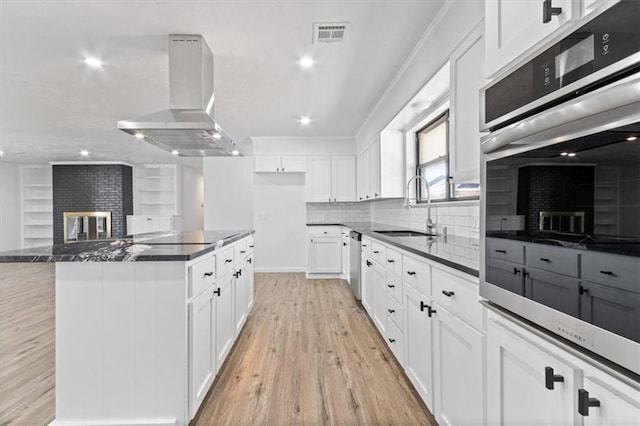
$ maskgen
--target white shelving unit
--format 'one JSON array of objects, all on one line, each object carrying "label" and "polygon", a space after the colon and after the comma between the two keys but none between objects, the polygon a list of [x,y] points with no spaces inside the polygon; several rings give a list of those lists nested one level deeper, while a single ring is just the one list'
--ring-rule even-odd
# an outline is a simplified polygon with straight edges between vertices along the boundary
[{"label": "white shelving unit", "polygon": [[619,206],[618,208],[620,198],[619,189],[618,169],[614,167],[595,167],[594,202],[594,234],[601,235],[618,235],[619,217],[618,218]]},{"label": "white shelving unit", "polygon": [[181,177],[182,177],[180,166],[176,165],[168,165],[145,165],[137,166],[135,170],[135,191],[134,195],[135,205],[135,215],[154,216],[168,216],[181,215],[182,205],[181,187],[182,183]]},{"label": "white shelving unit", "polygon": [[53,245],[53,217],[52,194],[52,170],[51,166],[25,166],[21,168],[22,216],[22,247],[26,248],[49,245]]}]

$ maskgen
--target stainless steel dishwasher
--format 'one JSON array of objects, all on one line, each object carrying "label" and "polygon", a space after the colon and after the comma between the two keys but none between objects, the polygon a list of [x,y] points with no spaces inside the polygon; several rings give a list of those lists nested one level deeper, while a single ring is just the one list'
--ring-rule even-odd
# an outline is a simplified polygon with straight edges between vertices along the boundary
[{"label": "stainless steel dishwasher", "polygon": [[362,234],[355,231],[350,231],[349,235],[350,237],[350,276],[350,285],[355,297],[359,300],[361,300],[361,242]]}]

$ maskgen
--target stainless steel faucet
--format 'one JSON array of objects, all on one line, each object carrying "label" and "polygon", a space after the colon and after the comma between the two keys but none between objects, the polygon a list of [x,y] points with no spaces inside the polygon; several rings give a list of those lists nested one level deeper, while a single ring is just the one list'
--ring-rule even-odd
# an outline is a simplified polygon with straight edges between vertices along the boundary
[{"label": "stainless steel faucet", "polygon": [[[411,177],[407,183],[406,189],[405,208],[410,209],[411,205],[410,190],[410,186],[413,181],[418,179],[424,182],[426,190],[427,196],[427,211],[426,230],[428,234],[435,234],[436,224],[432,221],[431,216],[431,203],[429,187],[428,181],[420,175],[416,175]],[[417,197],[413,199],[417,201]]]}]

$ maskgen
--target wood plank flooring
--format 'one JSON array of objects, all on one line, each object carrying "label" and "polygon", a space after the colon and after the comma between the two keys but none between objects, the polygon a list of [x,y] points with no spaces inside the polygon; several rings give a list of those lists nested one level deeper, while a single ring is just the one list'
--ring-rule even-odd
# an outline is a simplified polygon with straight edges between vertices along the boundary
[{"label": "wood plank flooring", "polygon": [[55,342],[54,337],[55,315],[54,298],[55,288],[54,273],[55,269],[53,263],[40,263],[36,264],[22,263],[11,264],[1,263],[0,268],[0,425],[46,425],[54,419],[55,405],[54,394]]},{"label": "wood plank flooring", "polygon": [[[436,425],[434,419],[422,404],[364,311],[355,301],[345,283],[339,280],[306,280],[303,274],[256,274],[255,306],[241,334],[192,425],[287,425],[291,424],[372,425]],[[0,425],[47,425],[54,417],[54,264],[0,264]]]},{"label": "wood plank flooring", "polygon": [[345,282],[340,280],[306,280],[303,274],[256,274],[255,306],[236,344],[193,424],[264,425],[317,424],[344,425],[436,425],[435,421],[417,396],[361,306],[357,304]]}]

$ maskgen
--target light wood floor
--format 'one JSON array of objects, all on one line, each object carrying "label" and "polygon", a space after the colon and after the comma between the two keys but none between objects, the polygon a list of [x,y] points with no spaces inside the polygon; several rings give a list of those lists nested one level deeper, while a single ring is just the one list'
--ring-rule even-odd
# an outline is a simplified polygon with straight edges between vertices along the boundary
[{"label": "light wood floor", "polygon": [[306,280],[303,274],[256,274],[255,306],[234,348],[193,424],[258,425],[320,424],[343,425],[436,425],[435,421],[418,398],[364,311],[356,302],[345,282],[340,280]]},{"label": "light wood floor", "polygon": [[[297,424],[372,425],[435,425],[433,418],[418,398],[362,308],[356,303],[344,282],[339,280],[305,280],[304,274],[256,274],[255,306],[233,350],[192,425],[280,425]],[[54,264],[0,264],[0,425],[45,425],[54,419]]]}]

